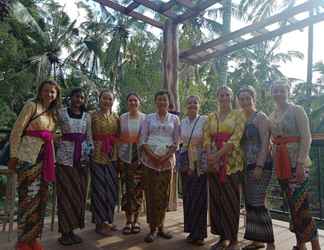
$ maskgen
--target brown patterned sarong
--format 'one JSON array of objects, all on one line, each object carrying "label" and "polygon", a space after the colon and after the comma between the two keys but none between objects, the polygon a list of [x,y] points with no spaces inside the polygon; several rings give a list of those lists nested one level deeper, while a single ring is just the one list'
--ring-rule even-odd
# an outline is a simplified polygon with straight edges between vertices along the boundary
[{"label": "brown patterned sarong", "polygon": [[209,207],[210,215],[211,233],[218,235],[224,240],[236,241],[238,233],[239,226],[240,208],[240,193],[239,189],[240,179],[240,173],[231,174],[226,176],[226,181],[223,183],[221,183],[219,178],[215,174],[209,173],[209,185],[210,201]]},{"label": "brown patterned sarong", "polygon": [[145,166],[144,171],[144,176],[145,186],[144,188],[145,192],[147,216],[147,222],[151,228],[155,228],[163,225],[164,220],[169,201],[170,191],[171,170],[168,170],[159,172],[149,168]]},{"label": "brown patterned sarong", "polygon": [[48,198],[48,183],[42,179],[42,162],[40,161],[33,165],[27,162],[22,162],[17,166],[18,184],[18,242],[21,242],[30,244],[36,239],[41,236],[42,230],[43,229],[46,206]]},{"label": "brown patterned sarong", "polygon": [[58,216],[59,232],[65,234],[63,233],[68,233],[75,229],[80,228],[84,228],[85,224],[84,223],[86,204],[86,195],[88,183],[88,175],[89,171],[87,166],[79,167],[73,167],[61,165],[57,164],[56,170],[57,182],[57,192],[58,212]]},{"label": "brown patterned sarong", "polygon": [[132,213],[138,214],[141,208],[143,200],[143,166],[136,163],[130,164],[123,162],[121,178],[122,178],[123,191],[122,200],[122,210],[130,214],[134,214]]}]

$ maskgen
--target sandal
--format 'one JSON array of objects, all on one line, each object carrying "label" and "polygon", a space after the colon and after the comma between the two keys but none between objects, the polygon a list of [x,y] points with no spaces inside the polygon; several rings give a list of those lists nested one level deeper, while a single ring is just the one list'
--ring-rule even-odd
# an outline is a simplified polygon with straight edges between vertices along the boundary
[{"label": "sandal", "polygon": [[186,242],[191,244],[191,242],[192,244],[194,240],[192,239],[191,235],[188,235],[186,238]]},{"label": "sandal", "polygon": [[95,233],[96,231],[96,233],[101,235],[104,236],[109,237],[107,236],[112,236],[112,234],[109,228],[102,225],[96,225]]},{"label": "sandal", "polygon": [[241,250],[242,248],[237,244],[231,244],[233,245],[229,245],[226,249],[227,250]]},{"label": "sandal", "polygon": [[192,244],[199,246],[203,246],[205,243],[206,242],[202,239],[203,240],[193,240]]},{"label": "sandal", "polygon": [[70,246],[74,244],[75,244],[74,240],[71,238],[69,234],[63,234],[59,239],[58,237],[58,241],[61,245],[66,246]]},{"label": "sandal", "polygon": [[301,248],[297,246],[293,246],[292,250],[307,250],[306,246],[304,249],[301,249]]},{"label": "sandal", "polygon": [[165,239],[172,239],[173,237],[170,233],[162,231],[158,231],[157,236],[158,236]]},{"label": "sandal", "polygon": [[38,240],[34,240],[32,243],[32,249],[35,250],[44,250],[44,248]]},{"label": "sandal", "polygon": [[131,232],[134,234],[140,233],[141,229],[140,225],[138,223],[134,223],[132,226],[132,228]]},{"label": "sandal", "polygon": [[75,244],[79,244],[83,242],[82,238],[75,234],[74,234],[73,230],[70,234],[71,239],[73,240]]},{"label": "sandal", "polygon": [[16,245],[15,250],[32,250],[32,248],[29,244],[22,242],[18,242]]},{"label": "sandal", "polygon": [[265,244],[261,243],[256,243],[254,242],[242,248],[242,250],[255,250],[265,248]]},{"label": "sandal", "polygon": [[228,240],[226,240],[220,239],[218,242],[211,246],[211,250],[226,250],[227,248],[230,244]]},{"label": "sandal", "polygon": [[155,237],[155,233],[150,232],[152,233],[147,234],[145,238],[144,239],[145,242],[148,243],[152,243],[154,241]]},{"label": "sandal", "polygon": [[132,232],[132,224],[129,223],[128,222],[122,230],[122,233],[125,235],[130,235]]},{"label": "sandal", "polygon": [[108,228],[112,231],[118,231],[118,229],[116,225],[112,224],[106,224]]}]

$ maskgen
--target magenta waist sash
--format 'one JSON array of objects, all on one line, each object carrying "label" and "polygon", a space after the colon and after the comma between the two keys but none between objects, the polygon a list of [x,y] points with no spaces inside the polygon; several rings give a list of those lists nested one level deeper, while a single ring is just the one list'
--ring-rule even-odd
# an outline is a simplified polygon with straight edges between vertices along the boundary
[{"label": "magenta waist sash", "polygon": [[117,136],[114,134],[95,134],[94,133],[93,138],[95,141],[100,141],[102,142],[101,147],[101,152],[107,154],[111,153],[113,148],[113,146],[117,141]]},{"label": "magenta waist sash", "polygon": [[[227,169],[226,167],[228,163],[228,159],[227,155],[223,155],[219,160],[218,165],[219,163],[219,170],[217,174],[220,181],[220,183],[224,183],[226,178]],[[223,147],[226,142],[230,139],[231,135],[230,133],[224,132],[219,132],[214,135],[214,141],[217,148],[219,150]]]},{"label": "magenta waist sash", "polygon": [[86,135],[82,133],[66,133],[62,135],[62,140],[67,141],[74,142],[74,148],[73,161],[73,165],[76,166],[80,166],[80,163],[82,151],[82,144],[86,139]]},{"label": "magenta waist sash", "polygon": [[54,155],[53,136],[54,138],[53,132],[46,130],[37,130],[39,131],[33,130],[35,131],[26,131],[25,135],[33,137],[37,137],[42,139],[44,142],[44,146],[42,154],[43,159],[42,169],[42,173],[43,177],[46,182],[50,182],[55,181],[55,168]]}]

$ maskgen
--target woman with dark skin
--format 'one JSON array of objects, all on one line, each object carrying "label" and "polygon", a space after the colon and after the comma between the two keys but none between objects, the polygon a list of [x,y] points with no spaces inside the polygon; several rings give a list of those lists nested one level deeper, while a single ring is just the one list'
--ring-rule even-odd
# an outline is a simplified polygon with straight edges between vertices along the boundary
[{"label": "woman with dark skin", "polygon": [[85,111],[85,95],[81,88],[74,88],[70,94],[70,107],[59,109],[58,116],[58,123],[62,136],[57,146],[56,158],[57,188],[58,212],[58,217],[59,231],[62,235],[58,241],[63,245],[69,245],[81,243],[82,239],[73,232],[74,229],[84,227],[84,223],[86,200],[86,193],[88,184],[88,164],[89,158],[88,154],[93,143],[92,140],[90,115]]},{"label": "woman with dark skin", "polygon": [[54,164],[55,160],[53,143],[54,131],[56,123],[55,113],[59,104],[60,89],[58,85],[55,81],[48,80],[41,83],[38,89],[38,93],[35,100],[29,101],[25,104],[15,123],[10,136],[10,159],[8,163],[9,169],[17,172],[18,178],[18,241],[16,247],[17,250],[42,250],[44,249],[37,239],[41,236],[44,221],[47,199],[48,201],[48,183],[55,181],[55,168]]},{"label": "woman with dark skin", "polygon": [[172,235],[164,231],[164,220],[169,201],[170,189],[171,172],[175,164],[175,152],[179,143],[180,127],[179,118],[175,115],[168,113],[170,97],[168,91],[160,91],[155,94],[156,113],[154,113],[147,115],[142,127],[140,135],[140,144],[143,151],[141,160],[144,166],[144,173],[145,191],[146,203],[147,221],[150,227],[150,233],[144,238],[145,242],[153,242],[155,238],[157,228],[158,230],[157,236],[167,239],[171,239]]}]

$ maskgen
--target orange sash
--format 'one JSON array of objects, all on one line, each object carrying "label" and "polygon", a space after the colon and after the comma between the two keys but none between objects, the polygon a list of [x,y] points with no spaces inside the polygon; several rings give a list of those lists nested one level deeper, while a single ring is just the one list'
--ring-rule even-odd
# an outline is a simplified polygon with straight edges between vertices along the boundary
[{"label": "orange sash", "polygon": [[295,143],[300,141],[300,137],[296,136],[284,136],[286,137],[281,136],[277,136],[277,137],[272,138],[272,142],[276,145],[275,161],[276,171],[277,178],[281,180],[286,180],[290,178],[292,174],[291,168],[292,169],[291,163],[289,157],[288,151],[287,144],[291,143]]},{"label": "orange sash", "polygon": [[120,139],[119,143],[130,144],[138,144],[139,140],[139,135],[132,135],[128,133],[121,133],[120,138],[118,139]]}]

